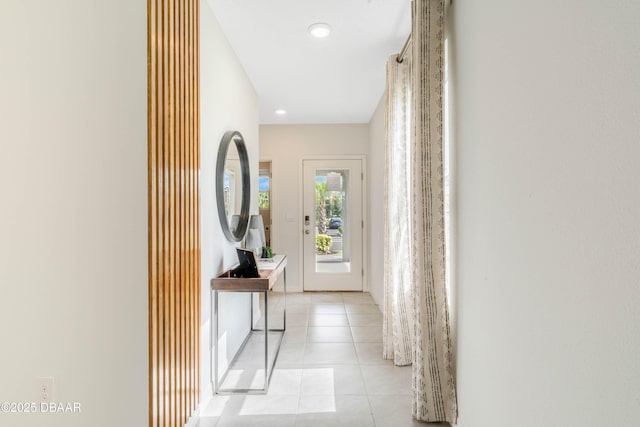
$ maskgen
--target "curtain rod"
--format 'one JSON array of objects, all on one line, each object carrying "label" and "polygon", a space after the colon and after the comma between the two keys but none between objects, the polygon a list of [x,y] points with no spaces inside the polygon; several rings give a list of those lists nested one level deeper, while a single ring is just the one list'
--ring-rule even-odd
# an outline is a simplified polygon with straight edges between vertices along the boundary
[{"label": "curtain rod", "polygon": [[[411,33],[410,33],[401,50],[397,57],[396,61],[399,63],[402,63],[405,55],[411,42],[412,36],[411,38]],[[449,0],[449,5],[452,5],[453,1],[454,0]],[[412,10],[412,17],[413,15],[413,8]]]},{"label": "curtain rod", "polygon": [[407,51],[411,41],[411,35],[410,33],[402,48],[396,59],[397,63],[402,63],[404,59],[404,57]]}]

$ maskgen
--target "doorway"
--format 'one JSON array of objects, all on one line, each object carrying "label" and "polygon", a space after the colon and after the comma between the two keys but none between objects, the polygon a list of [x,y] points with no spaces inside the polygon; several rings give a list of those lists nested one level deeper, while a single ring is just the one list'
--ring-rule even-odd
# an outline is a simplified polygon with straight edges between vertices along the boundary
[{"label": "doorway", "polygon": [[363,291],[363,203],[362,186],[363,182],[362,160],[303,160],[303,291]]},{"label": "doorway", "polygon": [[271,214],[272,205],[271,188],[271,182],[272,178],[271,171],[271,161],[260,161],[259,164],[258,201],[259,213],[262,217],[264,226],[266,246],[271,246],[271,227],[272,223]]}]

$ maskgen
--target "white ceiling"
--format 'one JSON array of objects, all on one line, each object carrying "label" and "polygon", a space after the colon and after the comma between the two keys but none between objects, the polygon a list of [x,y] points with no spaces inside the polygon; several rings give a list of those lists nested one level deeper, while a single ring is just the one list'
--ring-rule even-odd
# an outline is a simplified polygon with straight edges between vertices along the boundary
[{"label": "white ceiling", "polygon": [[[411,6],[408,0],[207,0],[257,92],[260,108],[260,122],[264,124],[285,123],[368,123],[384,91],[387,57],[399,51],[410,33]],[[306,31],[310,24],[326,21],[332,28],[331,36],[317,40]],[[279,108],[287,110],[286,116],[277,116],[273,111]]]}]

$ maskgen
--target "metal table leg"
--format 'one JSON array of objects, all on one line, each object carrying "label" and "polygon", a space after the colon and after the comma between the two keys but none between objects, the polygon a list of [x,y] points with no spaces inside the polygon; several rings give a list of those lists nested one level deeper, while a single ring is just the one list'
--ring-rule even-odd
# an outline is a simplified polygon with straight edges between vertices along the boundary
[{"label": "metal table leg", "polygon": [[[213,331],[211,340],[213,344],[214,359],[213,376],[214,394],[267,394],[270,382],[275,366],[286,328],[286,266],[283,272],[284,285],[283,304],[283,329],[270,329],[268,326],[268,291],[263,291],[265,302],[265,311],[264,315],[265,321],[263,329],[254,329],[253,324],[253,292],[250,292],[251,296],[251,301],[250,308],[251,312],[250,319],[251,317],[250,331],[228,367],[222,378],[218,379],[218,336],[219,332],[218,327],[219,317],[218,304],[218,290],[213,290]],[[221,387],[225,380],[230,368],[244,349],[253,332],[264,332],[265,345],[264,348],[264,366],[265,372],[264,387],[260,389],[222,388]],[[269,370],[268,332],[282,332],[270,369]]]}]

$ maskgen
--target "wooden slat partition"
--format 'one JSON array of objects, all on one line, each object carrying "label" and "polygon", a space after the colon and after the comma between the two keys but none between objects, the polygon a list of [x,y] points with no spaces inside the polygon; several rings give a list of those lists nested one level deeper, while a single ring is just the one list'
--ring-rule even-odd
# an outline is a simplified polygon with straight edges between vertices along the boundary
[{"label": "wooden slat partition", "polygon": [[200,385],[200,241],[198,172],[200,167],[199,122],[199,0],[148,0],[148,129],[149,235],[149,427],[183,427],[198,405]]}]

